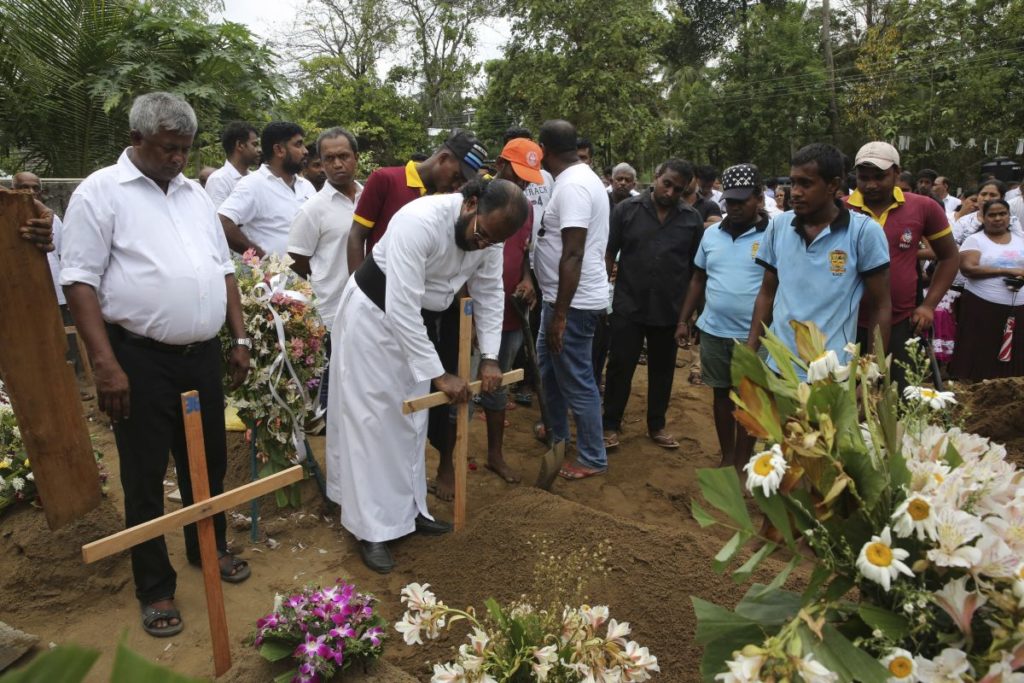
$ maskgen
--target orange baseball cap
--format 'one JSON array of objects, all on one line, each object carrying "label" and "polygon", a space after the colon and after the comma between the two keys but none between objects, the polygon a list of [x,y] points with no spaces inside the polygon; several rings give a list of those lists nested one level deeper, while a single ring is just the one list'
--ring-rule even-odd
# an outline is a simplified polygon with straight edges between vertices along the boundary
[{"label": "orange baseball cap", "polygon": [[540,171],[543,151],[535,142],[525,138],[516,138],[509,141],[502,150],[499,157],[508,161],[512,166],[518,177],[528,182],[540,185],[545,182]]}]

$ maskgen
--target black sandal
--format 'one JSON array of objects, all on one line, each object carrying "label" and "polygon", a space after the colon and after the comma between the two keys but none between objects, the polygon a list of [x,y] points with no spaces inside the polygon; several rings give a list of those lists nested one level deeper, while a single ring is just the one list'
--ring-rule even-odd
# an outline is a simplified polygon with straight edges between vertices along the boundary
[{"label": "black sandal", "polygon": [[[164,609],[160,609],[156,608],[151,605],[144,605],[142,608],[142,624],[145,631],[152,636],[160,638],[173,636],[179,634],[183,629],[183,621],[179,612],[176,608]],[[167,626],[161,627],[156,627],[152,624],[162,620],[168,622]],[[170,624],[170,619],[178,619],[178,624]]]},{"label": "black sandal", "polygon": [[218,554],[218,559],[228,556],[231,557],[231,570],[225,571],[221,566],[220,573],[222,581],[229,583],[239,583],[243,582],[249,578],[252,573],[247,561],[238,558],[225,551]]}]

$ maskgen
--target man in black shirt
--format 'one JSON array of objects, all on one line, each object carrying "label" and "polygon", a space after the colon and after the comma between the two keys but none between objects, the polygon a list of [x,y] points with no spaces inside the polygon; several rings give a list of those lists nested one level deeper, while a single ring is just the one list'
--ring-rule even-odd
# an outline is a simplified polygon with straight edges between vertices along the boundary
[{"label": "man in black shirt", "polygon": [[697,189],[697,181],[692,179],[682,197],[683,201],[691,206],[700,214],[703,225],[705,228],[715,224],[722,220],[722,209],[717,203],[709,199],[704,198]]},{"label": "man in black shirt", "polygon": [[678,442],[665,431],[665,416],[671,392],[677,347],[673,333],[692,272],[693,260],[704,232],[700,213],[681,199],[693,180],[693,167],[686,161],[672,159],[661,164],[656,171],[652,188],[621,202],[612,213],[606,259],[610,273],[615,254],[619,255],[617,277],[610,322],[611,338],[604,409],[605,442],[608,448],[618,445],[619,432],[633,377],[646,338],[649,383],[647,421],[649,435],[659,446],[678,449]]}]

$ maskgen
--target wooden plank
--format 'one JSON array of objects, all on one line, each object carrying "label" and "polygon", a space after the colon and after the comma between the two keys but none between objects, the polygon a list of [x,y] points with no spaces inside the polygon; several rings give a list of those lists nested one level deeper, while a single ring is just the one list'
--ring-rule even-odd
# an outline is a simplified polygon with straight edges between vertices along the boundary
[{"label": "wooden plank", "polygon": [[[198,537],[206,597],[207,609],[214,660],[215,675],[219,677],[227,672],[231,667],[230,645],[220,576],[218,552],[212,515],[197,521]],[[194,500],[199,502],[209,500],[210,489],[201,418],[201,406],[198,392],[194,390],[181,394],[182,405],[190,478]],[[220,411],[222,406],[215,406]]]},{"label": "wooden plank", "polygon": [[[404,401],[402,410],[403,414],[408,414],[437,406],[446,404],[450,402],[445,392],[434,392],[427,395]],[[524,376],[524,370],[520,368],[504,373],[501,383],[504,386],[523,380]],[[480,394],[481,380],[476,380],[469,383],[469,390],[472,395]]]},{"label": "wooden plank", "polygon": [[128,549],[142,542],[165,534],[183,526],[192,523],[216,513],[221,512],[301,480],[304,475],[302,465],[297,465],[290,468],[186,507],[181,508],[156,519],[134,526],[102,539],[87,544],[82,547],[83,561],[88,564]]},{"label": "wooden plank", "polygon": [[48,525],[53,529],[63,526],[98,506],[102,498],[99,476],[73,370],[65,361],[67,343],[46,256],[18,233],[18,228],[37,215],[31,193],[0,191],[0,299],[3,303],[3,321],[0,325],[0,376],[6,386],[32,468]]},{"label": "wooden plank", "polygon": [[[456,439],[453,452],[455,475],[454,506],[454,528],[456,532],[461,531],[466,525],[466,496],[468,465],[469,401],[456,405]],[[468,382],[470,377],[470,360],[472,340],[473,308],[472,299],[467,297],[460,300],[459,354],[458,359],[458,375]]]}]

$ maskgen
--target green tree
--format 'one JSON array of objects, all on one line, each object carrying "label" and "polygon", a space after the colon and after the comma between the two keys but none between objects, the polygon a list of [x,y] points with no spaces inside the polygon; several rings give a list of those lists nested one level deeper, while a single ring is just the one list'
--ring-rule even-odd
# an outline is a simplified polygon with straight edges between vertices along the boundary
[{"label": "green tree", "polygon": [[0,88],[6,95],[0,102],[0,144],[9,153],[15,153],[18,164],[57,176],[81,176],[111,162],[127,143],[127,114],[133,97],[148,91],[167,90],[183,95],[194,107],[200,122],[200,147],[214,142],[223,121],[234,118],[261,119],[278,93],[278,80],[271,70],[273,53],[256,43],[245,27],[231,23],[210,24],[203,9],[205,3],[151,5],[130,0],[55,0],[43,3],[26,0],[9,0],[0,6],[0,21],[4,32],[0,58]]},{"label": "green tree", "polygon": [[661,152],[653,148],[661,132],[660,116],[663,103],[657,58],[668,30],[668,19],[655,9],[653,0],[624,3],[608,3],[598,0],[561,3],[538,0],[516,0],[505,5],[505,14],[511,23],[511,33],[504,57],[485,65],[487,84],[477,106],[480,133],[493,144],[506,126],[521,122],[535,128],[545,119],[558,117],[572,121],[581,133],[594,141],[600,163],[627,160],[644,169],[660,160]]}]

